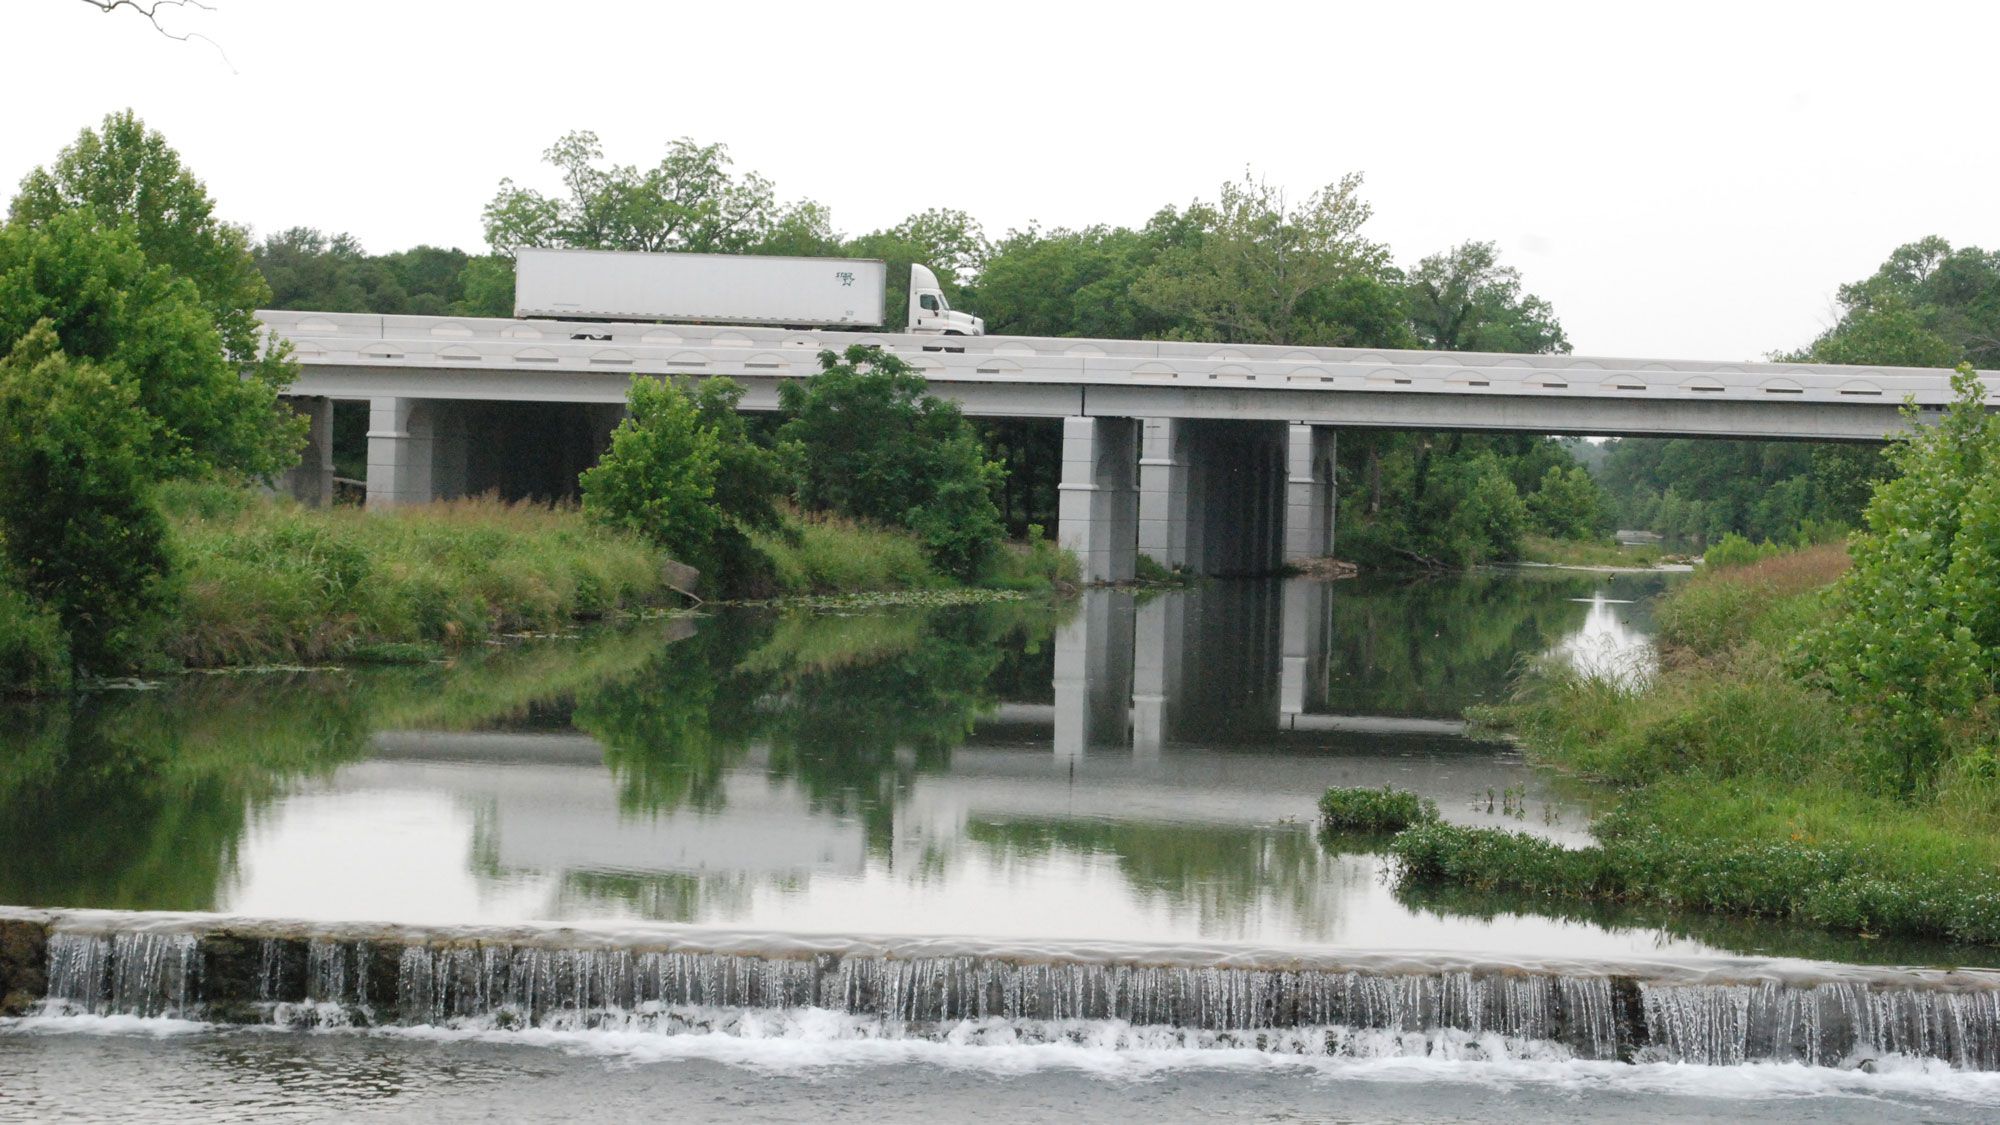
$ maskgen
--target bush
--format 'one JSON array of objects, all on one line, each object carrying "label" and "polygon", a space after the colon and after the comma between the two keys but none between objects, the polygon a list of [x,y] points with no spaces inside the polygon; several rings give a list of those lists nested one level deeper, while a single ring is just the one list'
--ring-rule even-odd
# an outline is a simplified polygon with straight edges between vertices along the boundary
[{"label": "bush", "polygon": [[1556,539],[1589,540],[1608,532],[1612,521],[1607,500],[1586,469],[1575,465],[1566,470],[1558,466],[1550,466],[1536,489],[1525,501],[1534,529],[1539,533]]},{"label": "bush", "polygon": [[779,392],[786,417],[781,433],[803,507],[917,532],[937,568],[965,580],[978,575],[1002,537],[1001,523],[991,495],[1004,469],[986,460],[976,432],[951,403],[929,394],[924,380],[907,363],[879,348],[855,345],[841,354],[821,352],[821,371],[803,383],[786,383]]},{"label": "bush", "polygon": [[1328,788],[1318,802],[1322,829],[1333,832],[1378,833],[1399,832],[1414,825],[1435,821],[1438,815],[1435,802],[1411,792],[1385,787],[1381,789],[1338,787]]},{"label": "bush", "polygon": [[629,414],[614,431],[609,447],[597,465],[580,475],[583,512],[598,523],[635,533],[655,543],[674,558],[704,570],[712,569],[714,540],[724,521],[715,502],[719,457],[717,436],[703,422],[695,402],[672,384],[655,378],[634,376],[628,392]]},{"label": "bush", "polygon": [[1730,532],[1706,549],[1701,557],[1704,566],[1718,569],[1747,566],[1782,553],[1788,548],[1768,541],[1756,543],[1734,532]]},{"label": "bush", "polygon": [[1910,429],[1896,441],[1888,457],[1899,473],[1877,487],[1866,511],[1866,529],[1849,544],[1854,566],[1837,587],[1835,617],[1804,639],[1799,666],[1854,711],[1894,753],[1900,788],[1909,793],[1928,783],[1953,750],[1953,722],[1991,697],[2000,678],[2000,419],[1986,410],[1986,387],[1967,364],[1953,376],[1956,400],[1936,425],[1924,425],[1909,408]]}]

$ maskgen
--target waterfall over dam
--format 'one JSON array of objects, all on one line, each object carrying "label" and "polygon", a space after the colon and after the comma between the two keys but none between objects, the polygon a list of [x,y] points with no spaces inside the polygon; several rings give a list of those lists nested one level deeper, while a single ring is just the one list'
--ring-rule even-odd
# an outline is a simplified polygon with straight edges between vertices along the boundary
[{"label": "waterfall over dam", "polygon": [[1887,970],[1794,961],[1484,963],[1452,955],[1311,953],[1231,947],[997,943],[933,939],[736,934],[677,927],[399,927],[280,922],[200,915],[14,910],[0,912],[0,994],[10,1009],[52,1014],[127,1016],[302,1027],[419,1026],[775,1036],[789,1034],[811,1013],[816,1034],[1010,1044],[1069,1041],[1156,1048],[1234,1047],[1305,1056],[1445,1055],[1460,1058],[1538,1057],[1730,1065],[1764,1060],[1855,1067],[1889,1055],[1933,1059],[1967,1070],[2000,1070],[2000,974],[1979,971]]}]

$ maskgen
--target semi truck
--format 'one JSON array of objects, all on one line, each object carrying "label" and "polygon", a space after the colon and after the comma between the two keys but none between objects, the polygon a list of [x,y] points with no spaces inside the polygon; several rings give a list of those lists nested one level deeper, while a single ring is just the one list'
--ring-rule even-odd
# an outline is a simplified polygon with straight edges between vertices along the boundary
[{"label": "semi truck", "polygon": [[[866,259],[547,249],[522,249],[516,254],[516,317],[684,322],[779,326],[796,328],[877,327],[885,323],[887,263]],[[922,265],[912,265],[908,301],[908,332],[935,335],[984,335],[982,319],[951,308],[933,271]]]}]

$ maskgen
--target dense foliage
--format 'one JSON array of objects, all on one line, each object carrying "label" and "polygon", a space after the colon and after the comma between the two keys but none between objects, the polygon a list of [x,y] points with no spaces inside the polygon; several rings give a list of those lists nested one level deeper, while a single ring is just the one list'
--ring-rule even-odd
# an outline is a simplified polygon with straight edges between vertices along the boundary
[{"label": "dense foliage", "polygon": [[205,189],[160,137],[127,112],[108,116],[99,132],[88,130],[51,165],[28,174],[0,232],[0,425],[0,537],[4,537],[0,625],[25,626],[19,637],[44,637],[51,617],[61,626],[59,643],[34,642],[28,659],[12,638],[9,685],[49,686],[45,669],[61,652],[77,670],[101,674],[130,668],[145,659],[169,586],[165,525],[152,500],[158,482],[176,478],[254,480],[294,464],[305,422],[279,407],[276,397],[295,369],[282,350],[265,349],[253,311],[269,294],[249,255],[245,233],[216,219]]},{"label": "dense foliage", "polygon": [[45,321],[15,343],[0,370],[0,502],[0,546],[5,550],[5,569],[60,622],[73,665],[99,672],[128,666],[133,652],[144,651],[166,595],[165,525],[151,501],[151,478],[143,454],[147,447],[146,416],[136,409],[135,393],[94,364],[65,355],[53,330]]},{"label": "dense foliage", "polygon": [[842,354],[820,353],[821,371],[802,383],[788,383],[779,391],[786,420],[780,432],[802,506],[910,529],[922,538],[941,571],[973,578],[987,564],[1001,536],[1000,517],[991,499],[1002,469],[985,458],[978,436],[952,403],[929,394],[922,376],[901,359],[878,348],[855,345]]},{"label": "dense foliage", "polygon": [[632,531],[654,542],[674,557],[704,570],[710,566],[715,537],[725,518],[715,502],[719,440],[688,395],[667,381],[635,376],[628,392],[628,415],[614,431],[607,452],[581,478],[583,511],[599,522]]},{"label": "dense foliage", "polygon": [[1804,641],[1801,662],[1834,696],[1853,708],[1892,756],[1904,789],[1928,783],[1944,760],[1955,752],[1975,749],[1994,759],[1993,725],[2000,712],[2000,514],[2000,418],[1988,412],[1986,387],[1966,364],[1955,373],[1956,400],[1940,421],[1925,426],[1911,410],[1912,429],[1893,444],[1889,456],[1897,474],[1876,489],[1866,511],[1865,528],[1849,541],[1853,566],[1837,588],[1834,616]]}]

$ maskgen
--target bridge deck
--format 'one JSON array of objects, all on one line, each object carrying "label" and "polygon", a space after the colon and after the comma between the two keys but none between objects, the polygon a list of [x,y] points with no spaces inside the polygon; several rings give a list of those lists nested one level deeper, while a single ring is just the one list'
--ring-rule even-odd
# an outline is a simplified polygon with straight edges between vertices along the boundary
[{"label": "bridge deck", "polygon": [[[485,319],[270,311],[260,314],[270,331],[290,341],[304,367],[294,395],[337,398],[402,397],[504,401],[621,402],[631,375],[729,375],[746,385],[746,408],[773,409],[779,382],[813,373],[818,351],[855,344],[878,344],[914,365],[942,392],[978,415],[1282,419],[1344,425],[1717,436],[1877,439],[1900,424],[1896,411],[1906,398],[1933,410],[1950,401],[1949,372],[1933,369],[1384,350],[993,336],[968,338],[688,325]],[[2000,374],[1988,373],[1989,399],[2000,403]]]}]

